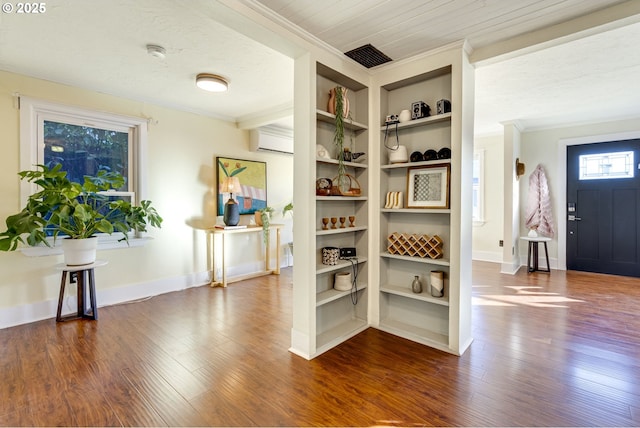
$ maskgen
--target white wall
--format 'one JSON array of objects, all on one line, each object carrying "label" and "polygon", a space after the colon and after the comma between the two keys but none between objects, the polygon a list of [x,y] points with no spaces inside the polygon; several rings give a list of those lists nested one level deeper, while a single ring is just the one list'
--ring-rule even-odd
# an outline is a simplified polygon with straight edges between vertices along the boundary
[{"label": "white wall", "polygon": [[[526,164],[526,173],[519,181],[519,236],[525,236],[528,231],[524,223],[527,206],[529,176],[538,164],[542,164],[546,172],[553,202],[556,235],[548,245],[551,269],[565,269],[564,259],[566,248],[562,238],[559,247],[558,232],[563,233],[564,229],[560,223],[565,221],[564,207],[566,191],[566,165],[560,163],[559,150],[565,150],[563,140],[581,139],[596,136],[607,136],[613,134],[636,133],[640,132],[640,118],[606,122],[576,125],[550,129],[521,132],[520,160]],[[504,168],[501,164],[504,160],[504,136],[475,137],[475,149],[485,149],[485,215],[487,222],[484,226],[473,228],[473,254],[475,260],[502,262],[502,254],[496,254],[494,241],[501,239],[504,220],[500,210],[504,208]],[[519,262],[521,266],[526,265],[527,243],[518,242]],[[547,263],[541,260],[542,266]]]},{"label": "white wall", "polygon": [[504,191],[504,147],[502,134],[493,136],[479,137],[474,138],[474,150],[484,150],[484,223],[473,227],[473,239],[472,243],[473,259],[502,263],[502,250],[499,246],[499,241],[503,239]]},{"label": "white wall", "polygon": [[[640,118],[633,119],[571,126],[560,128],[527,132],[522,133],[521,160],[526,163],[527,173],[520,180],[520,202],[521,208],[520,231],[521,235],[528,233],[524,223],[528,193],[528,180],[530,174],[538,164],[542,164],[546,171],[552,198],[556,230],[558,230],[559,222],[565,220],[564,197],[566,190],[566,165],[559,165],[558,146],[561,140],[583,137],[640,131]],[[557,236],[548,244],[551,267],[556,269],[559,252],[566,252],[565,248],[558,248],[558,238]],[[520,254],[526,255],[526,245],[520,243]],[[521,261],[526,263],[526,259]]]},{"label": "white wall", "polygon": [[[53,83],[7,72],[0,72],[0,144],[2,151],[0,158],[0,224],[4,225],[6,217],[19,211],[19,113],[15,93],[59,103],[151,119],[148,132],[147,195],[164,219],[163,228],[149,233],[155,239],[143,247],[99,252],[98,257],[109,261],[108,265],[96,271],[96,278],[99,304],[130,299],[165,291],[203,284],[206,280],[206,261],[205,232],[192,227],[215,224],[215,157],[219,155],[267,162],[268,203],[279,210],[293,198],[293,157],[280,155],[249,152],[249,132],[240,129],[233,123]],[[62,262],[62,256],[28,257],[19,252],[0,252],[0,327],[54,316],[60,276],[54,265]],[[234,255],[229,261],[231,268],[239,271],[259,264],[262,259],[261,236],[257,234],[235,242]],[[287,219],[287,227],[283,233],[283,245],[291,240],[291,221]],[[282,222],[279,213],[272,221]]]}]

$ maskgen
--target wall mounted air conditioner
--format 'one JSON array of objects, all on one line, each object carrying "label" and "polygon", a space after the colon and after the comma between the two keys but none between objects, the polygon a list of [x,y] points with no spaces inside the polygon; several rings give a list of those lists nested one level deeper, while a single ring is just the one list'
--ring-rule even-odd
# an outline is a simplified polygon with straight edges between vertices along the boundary
[{"label": "wall mounted air conditioner", "polygon": [[293,130],[276,126],[264,126],[250,131],[250,149],[253,151],[259,151],[286,154],[293,154]]}]

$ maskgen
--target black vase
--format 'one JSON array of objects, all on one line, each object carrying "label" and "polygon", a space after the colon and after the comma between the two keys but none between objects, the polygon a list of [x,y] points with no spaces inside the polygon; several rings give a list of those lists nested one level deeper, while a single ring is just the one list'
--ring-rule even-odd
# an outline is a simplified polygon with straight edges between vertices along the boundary
[{"label": "black vase", "polygon": [[225,225],[230,226],[234,226],[238,225],[239,221],[239,207],[235,200],[231,198],[226,202],[225,206],[223,218]]}]

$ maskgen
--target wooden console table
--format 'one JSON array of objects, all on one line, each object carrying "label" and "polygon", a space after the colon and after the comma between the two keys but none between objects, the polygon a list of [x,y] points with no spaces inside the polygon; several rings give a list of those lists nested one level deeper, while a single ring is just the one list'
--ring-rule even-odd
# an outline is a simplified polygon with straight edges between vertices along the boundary
[{"label": "wooden console table", "polygon": [[[206,229],[207,237],[207,266],[211,280],[210,287],[220,286],[225,287],[230,283],[261,276],[272,274],[280,275],[280,234],[283,224],[271,224],[266,242],[265,257],[265,270],[253,273],[231,277],[227,277],[226,266],[226,257],[228,250],[227,236],[231,235],[251,233],[260,233],[260,243],[262,244],[262,234],[263,230],[262,226],[247,226],[246,228],[230,229],[226,229],[212,228]],[[216,278],[216,270],[215,243],[216,237],[220,237],[222,246],[221,263],[221,278]],[[276,263],[274,269],[270,269],[270,244],[272,231],[276,231]]]}]

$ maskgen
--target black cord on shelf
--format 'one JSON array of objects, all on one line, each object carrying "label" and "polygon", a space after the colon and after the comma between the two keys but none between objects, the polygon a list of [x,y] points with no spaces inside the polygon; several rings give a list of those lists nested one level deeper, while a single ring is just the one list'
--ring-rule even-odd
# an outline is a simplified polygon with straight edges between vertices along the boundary
[{"label": "black cord on shelf", "polygon": [[358,297],[357,293],[358,291],[357,284],[358,268],[357,270],[358,262],[357,257],[347,259],[351,262],[352,272],[352,279],[351,298],[352,304],[355,306],[358,302]]},{"label": "black cord on shelf", "polygon": [[396,142],[395,147],[390,147],[387,143],[388,133],[389,123],[386,124],[384,141],[384,145],[387,149],[396,151],[399,147],[398,125],[398,122],[395,122],[395,130]]}]

